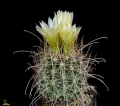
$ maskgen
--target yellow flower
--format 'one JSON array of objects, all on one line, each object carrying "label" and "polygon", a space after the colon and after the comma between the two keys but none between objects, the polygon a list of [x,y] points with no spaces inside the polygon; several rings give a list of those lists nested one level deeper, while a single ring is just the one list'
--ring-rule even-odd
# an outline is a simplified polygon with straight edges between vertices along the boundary
[{"label": "yellow flower", "polygon": [[61,23],[69,27],[72,25],[73,17],[73,13],[70,12],[70,13],[66,11],[64,12],[63,12],[59,10],[56,15],[56,13],[55,12],[55,16],[53,20],[57,20],[56,21],[59,26]]},{"label": "yellow flower", "polygon": [[63,12],[59,10],[56,15],[56,12],[55,15],[53,19],[53,20],[50,18],[48,18],[48,26],[45,22],[41,21],[43,22],[40,22],[41,27],[40,27],[37,25],[36,27],[37,31],[41,34],[48,43],[51,48],[55,51],[57,51],[62,47],[63,50],[65,54],[69,53],[70,50],[74,47],[74,43],[76,40],[80,31],[81,27],[79,27],[77,28],[75,24],[72,26],[73,17],[73,13],[65,11],[66,12]]},{"label": "yellow flower", "polygon": [[48,25],[44,22],[42,21],[40,24],[42,28],[41,28],[37,25],[36,27],[37,31],[41,34],[48,43],[51,48],[55,51],[56,51],[60,48],[58,47],[59,45],[59,37],[57,33],[57,28],[56,31],[53,27],[53,22],[50,17],[49,19],[48,17]]},{"label": "yellow flower", "polygon": [[80,28],[76,28],[76,25],[75,25],[68,27],[66,25],[62,24],[61,25],[59,29],[60,31],[60,37],[62,41],[64,52],[66,54],[68,54],[70,50],[74,47],[74,44],[77,38],[80,31]]}]

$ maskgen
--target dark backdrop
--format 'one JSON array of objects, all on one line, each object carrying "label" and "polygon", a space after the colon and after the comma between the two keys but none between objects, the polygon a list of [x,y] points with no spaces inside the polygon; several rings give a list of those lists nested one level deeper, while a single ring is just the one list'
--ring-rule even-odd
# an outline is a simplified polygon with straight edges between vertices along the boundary
[{"label": "dark backdrop", "polygon": [[53,0],[47,1],[36,0],[32,1],[23,1],[5,2],[3,5],[2,14],[3,12],[2,18],[3,16],[3,24],[2,29],[3,33],[1,33],[1,63],[2,61],[1,67],[1,71],[2,73],[0,74],[2,83],[1,88],[2,86],[1,94],[0,94],[2,98],[1,101],[1,106],[3,98],[6,98],[11,105],[16,106],[20,105],[23,106],[28,106],[31,101],[27,94],[27,96],[26,97],[24,92],[26,85],[30,78],[32,74],[32,70],[25,73],[25,69],[28,67],[27,62],[32,62],[32,59],[28,57],[30,53],[17,53],[13,55],[14,51],[23,49],[26,50],[33,50],[32,46],[37,45],[39,45],[39,42],[37,38],[36,38],[32,35],[23,31],[23,30],[27,30],[32,32],[42,38],[40,34],[35,30],[35,23],[39,25],[39,21],[43,20],[47,23],[49,15],[52,19],[54,15],[54,13],[58,10],[62,10],[73,11],[74,15],[74,18],[73,23],[76,23],[77,26],[82,26],[82,29],[79,35],[79,38],[82,38],[83,34],[85,43],[87,43],[99,37],[106,36],[109,38],[107,39],[103,39],[99,40],[100,44],[95,44],[91,49],[93,52],[93,57],[97,52],[97,57],[105,58],[107,62],[106,63],[102,63],[98,64],[94,73],[102,75],[105,78],[104,81],[108,86],[111,90],[108,92],[104,85],[100,82],[95,79],[90,79],[89,82],[97,86],[97,89],[99,93],[100,97],[97,98],[98,106],[107,106],[113,102],[112,99],[112,86],[113,82],[111,78],[113,73],[112,74],[113,69],[111,64],[112,58],[110,55],[111,53],[112,55],[111,48],[113,45],[110,31],[111,25],[110,27],[111,22],[110,17],[110,8],[108,2],[104,2],[99,0],[94,1],[80,1],[82,0],[71,1],[65,2],[67,1],[56,1],[54,2]]}]

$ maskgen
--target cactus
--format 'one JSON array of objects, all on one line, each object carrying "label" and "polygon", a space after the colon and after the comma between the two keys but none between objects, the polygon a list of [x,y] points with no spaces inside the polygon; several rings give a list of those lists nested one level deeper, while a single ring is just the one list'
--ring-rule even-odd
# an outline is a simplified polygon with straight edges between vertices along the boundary
[{"label": "cactus", "polygon": [[[103,38],[107,38],[106,37],[102,37],[94,40],[84,45],[83,42],[83,38],[79,43],[78,35],[80,31],[81,27],[76,27],[76,25],[72,25],[73,13],[58,11],[53,20],[50,17],[48,20],[48,25],[43,22],[43,20],[40,24],[41,26],[40,28],[37,24],[36,26],[36,30],[44,37],[44,41],[43,41],[39,38],[40,42],[42,42],[40,47],[38,51],[34,51],[34,52],[30,51],[31,55],[33,58],[34,65],[30,65],[28,69],[32,68],[34,70],[34,74],[33,75],[29,81],[27,86],[26,89],[27,90],[29,84],[32,79],[34,80],[34,81],[31,87],[30,96],[32,95],[32,91],[36,88],[36,91],[33,96],[33,99],[30,105],[34,104],[36,101],[42,98],[47,105],[47,106],[94,106],[93,102],[94,96],[97,92],[94,86],[91,86],[87,81],[89,77],[95,78],[102,82],[107,88],[108,89],[107,85],[100,79],[96,76],[102,77],[102,76],[94,74],[92,74],[92,70],[94,69],[93,64],[106,61],[102,58],[95,58],[97,57],[92,58],[91,53],[90,55],[89,50],[92,44],[96,43],[96,40]],[[83,51],[85,47],[89,47],[88,51],[85,54]],[[93,91],[94,93],[95,94],[90,94],[89,91]]]}]

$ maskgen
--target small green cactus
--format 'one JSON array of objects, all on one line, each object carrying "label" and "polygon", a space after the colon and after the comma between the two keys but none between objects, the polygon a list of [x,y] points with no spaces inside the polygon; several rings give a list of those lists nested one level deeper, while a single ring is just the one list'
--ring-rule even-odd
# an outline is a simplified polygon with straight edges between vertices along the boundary
[{"label": "small green cactus", "polygon": [[73,13],[58,11],[53,20],[53,22],[49,17],[48,22],[49,26],[42,21],[40,24],[42,28],[40,28],[37,24],[36,28],[39,33],[44,36],[44,41],[41,45],[43,44],[45,46],[40,46],[38,51],[34,51],[34,52],[30,51],[31,55],[33,58],[34,65],[29,67],[28,69],[32,68],[33,70],[34,68],[34,74],[31,78],[27,85],[26,90],[27,90],[29,84],[32,79],[35,79],[31,88],[30,95],[31,97],[33,89],[37,88],[36,92],[34,94],[33,99],[30,105],[34,104],[37,100],[42,99],[40,98],[44,99],[44,103],[46,103],[51,106],[94,106],[93,101],[94,103],[94,96],[95,94],[90,94],[89,91],[93,91],[97,94],[97,92],[94,87],[94,86],[89,85],[87,81],[90,77],[98,79],[100,81],[108,88],[102,80],[96,77],[97,76],[101,77],[100,75],[92,74],[92,70],[95,68],[91,66],[93,65],[100,62],[105,62],[105,60],[101,58],[92,58],[90,53],[89,55],[89,48],[87,53],[83,53],[84,48],[89,47],[93,44],[96,43],[95,41],[102,38],[106,38],[107,37],[103,37],[96,39],[85,45],[84,46],[83,41],[82,39],[81,43],[76,42],[78,41],[78,35],[80,31],[81,27],[76,28],[76,24],[72,26]]},{"label": "small green cactus", "polygon": [[7,99],[3,99],[3,106],[11,106],[9,105],[11,104],[7,103]]},{"label": "small green cactus", "polygon": [[7,99],[3,99],[3,102],[6,103],[7,103]]}]

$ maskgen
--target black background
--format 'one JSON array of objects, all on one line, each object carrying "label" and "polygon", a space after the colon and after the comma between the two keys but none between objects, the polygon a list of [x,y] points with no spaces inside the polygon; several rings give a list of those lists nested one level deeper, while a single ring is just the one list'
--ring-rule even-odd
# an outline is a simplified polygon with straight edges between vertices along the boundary
[{"label": "black background", "polygon": [[[1,17],[4,19],[0,21],[3,23],[2,28],[1,39],[0,37],[1,43],[1,71],[2,73],[0,74],[2,83],[1,88],[2,86],[1,95],[0,93],[1,99],[1,103],[0,105],[2,105],[2,100],[5,98],[10,101],[16,102],[16,104],[12,103],[11,102],[11,106],[17,106],[19,105],[24,106],[28,106],[31,101],[27,94],[27,97],[24,92],[26,85],[30,78],[32,74],[32,70],[25,73],[25,69],[28,67],[27,62],[32,62],[32,59],[28,57],[30,53],[17,53],[13,55],[13,52],[17,50],[33,50],[32,46],[37,45],[39,45],[39,42],[37,38],[36,38],[32,35],[23,31],[23,30],[27,30],[34,33],[35,34],[42,38],[40,34],[35,30],[35,23],[38,24],[42,20],[47,23],[49,15],[52,19],[55,11],[56,12],[59,10],[65,11],[66,10],[72,12],[72,10],[74,14],[73,25],[75,22],[77,26],[82,26],[81,33],[80,31],[79,38],[82,38],[83,34],[85,43],[87,43],[99,37],[103,37],[105,36],[109,38],[107,39],[103,39],[99,40],[100,44],[95,44],[91,49],[93,52],[93,57],[97,52],[97,57],[105,58],[107,62],[105,63],[100,63],[97,67],[94,73],[102,75],[105,79],[103,80],[108,86],[110,90],[109,93],[107,90],[104,85],[100,82],[94,79],[90,79],[89,82],[97,86],[97,89],[99,93],[100,97],[97,98],[98,106],[107,106],[110,104],[114,103],[115,104],[111,106],[116,106],[115,103],[117,102],[113,102],[114,97],[113,94],[113,88],[115,88],[115,84],[113,80],[113,70],[115,70],[112,65],[113,63],[113,51],[112,53],[113,45],[113,36],[111,33],[111,22],[112,24],[111,15],[111,8],[108,2],[104,2],[99,0],[93,1],[80,1],[80,0],[64,2],[66,1],[42,1],[35,0],[33,1],[22,1],[6,2],[3,4],[2,13]],[[115,90],[114,93],[116,92]]]}]

